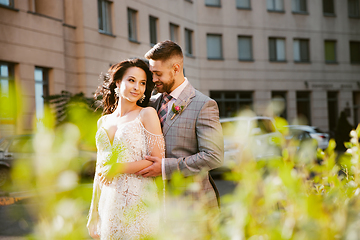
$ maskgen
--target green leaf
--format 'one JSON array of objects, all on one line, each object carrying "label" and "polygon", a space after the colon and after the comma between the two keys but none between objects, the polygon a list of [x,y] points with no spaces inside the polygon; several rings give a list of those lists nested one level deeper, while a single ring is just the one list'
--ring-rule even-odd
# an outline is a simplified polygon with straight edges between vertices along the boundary
[{"label": "green leaf", "polygon": [[344,142],[344,146],[348,149],[352,147],[354,145],[350,142]]}]

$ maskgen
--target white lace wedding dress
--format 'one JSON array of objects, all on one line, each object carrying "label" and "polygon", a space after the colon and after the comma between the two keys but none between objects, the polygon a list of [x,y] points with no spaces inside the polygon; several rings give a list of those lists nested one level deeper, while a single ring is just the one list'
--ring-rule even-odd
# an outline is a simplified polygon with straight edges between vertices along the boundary
[{"label": "white lace wedding dress", "polygon": [[[99,128],[96,135],[97,157],[96,172],[94,180],[94,191],[90,211],[98,214],[99,219],[97,229],[101,239],[139,239],[157,232],[159,224],[159,198],[156,185],[153,178],[146,178],[132,174],[120,174],[107,184],[100,183],[100,176],[103,171],[104,163],[110,160],[111,156],[118,153],[117,162],[132,162],[144,159],[145,154],[150,156],[155,147],[160,149],[163,157],[165,153],[164,139],[162,135],[155,135],[146,130],[138,117],[136,119],[121,125],[117,130],[112,145],[109,139],[106,130],[102,127]],[[94,203],[94,198],[98,193],[98,204]]]}]

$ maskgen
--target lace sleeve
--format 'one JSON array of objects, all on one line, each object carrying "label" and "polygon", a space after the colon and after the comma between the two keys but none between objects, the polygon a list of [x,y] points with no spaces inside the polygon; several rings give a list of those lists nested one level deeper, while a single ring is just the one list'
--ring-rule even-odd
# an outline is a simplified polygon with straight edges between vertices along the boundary
[{"label": "lace sleeve", "polygon": [[147,150],[146,154],[148,155],[155,156],[159,156],[162,158],[166,157],[165,156],[165,143],[163,135],[160,135],[154,134],[148,131],[144,128],[145,136],[145,141],[147,146]]},{"label": "lace sleeve", "polygon": [[99,219],[98,204],[100,196],[101,190],[101,184],[98,173],[99,169],[99,167],[97,163],[96,166],[96,172],[94,178],[93,187],[93,191],[91,203],[88,216],[88,221],[87,225],[88,229],[92,227],[93,226],[95,227],[97,232],[99,232],[100,229],[99,224],[100,224]]}]

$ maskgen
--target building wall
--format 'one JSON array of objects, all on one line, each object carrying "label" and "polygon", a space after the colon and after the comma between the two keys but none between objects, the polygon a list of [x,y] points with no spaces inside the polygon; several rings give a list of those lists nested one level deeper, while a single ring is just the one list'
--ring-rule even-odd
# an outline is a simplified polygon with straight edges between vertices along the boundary
[{"label": "building wall", "polygon": [[[211,91],[253,91],[253,109],[259,114],[265,114],[271,99],[271,91],[286,91],[287,100],[287,117],[290,123],[297,117],[296,91],[309,91],[311,96],[311,124],[328,131],[327,91],[338,91],[338,111],[353,107],[353,91],[359,91],[360,73],[360,65],[350,64],[349,40],[360,41],[360,19],[348,18],[346,1],[334,0],[336,17],[325,17],[322,12],[322,1],[308,1],[308,14],[292,14],[291,0],[284,0],[284,12],[268,12],[265,1],[251,0],[251,10],[237,9],[235,0],[221,0],[221,7],[210,7],[205,5],[205,0],[194,1],[182,0],[115,0],[111,4],[112,34],[100,33],[98,25],[98,10],[97,1],[65,0],[14,0],[14,10],[0,6],[0,61],[15,63],[15,81],[23,96],[23,105],[16,128],[16,134],[32,130],[35,109],[34,70],[35,66],[49,68],[49,92],[53,94],[66,90],[74,93],[83,92],[90,97],[99,84],[99,76],[101,72],[106,72],[110,65],[130,57],[142,57],[150,48],[149,15],[157,17],[157,40],[161,41],[170,38],[169,23],[177,24],[179,28],[179,44],[185,49],[184,28],[191,29],[193,33],[193,57],[185,56],[185,74],[196,88],[209,96]],[[223,60],[208,60],[207,55],[206,35],[210,33],[222,34]],[[286,62],[269,62],[269,37],[280,37],[285,39]],[[310,63],[294,63],[293,42],[294,38],[307,38],[310,42]],[[253,61],[238,61],[237,35],[252,35]],[[129,41],[128,35],[127,8],[137,10],[138,34],[138,42]],[[324,60],[324,40],[337,40],[337,64],[326,64]],[[353,110],[348,121],[353,122]]]}]

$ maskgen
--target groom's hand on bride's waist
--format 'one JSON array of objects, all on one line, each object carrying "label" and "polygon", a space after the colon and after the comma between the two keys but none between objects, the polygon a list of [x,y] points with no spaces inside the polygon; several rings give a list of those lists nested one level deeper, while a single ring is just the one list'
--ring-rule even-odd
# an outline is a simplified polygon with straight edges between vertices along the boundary
[{"label": "groom's hand on bride's waist", "polygon": [[153,164],[148,167],[145,168],[136,173],[136,175],[141,175],[144,177],[153,177],[160,176],[162,173],[161,167],[162,161],[162,159],[158,157],[150,156],[145,156],[145,160],[147,160],[153,162]]}]

